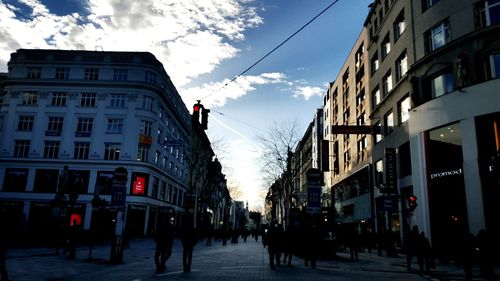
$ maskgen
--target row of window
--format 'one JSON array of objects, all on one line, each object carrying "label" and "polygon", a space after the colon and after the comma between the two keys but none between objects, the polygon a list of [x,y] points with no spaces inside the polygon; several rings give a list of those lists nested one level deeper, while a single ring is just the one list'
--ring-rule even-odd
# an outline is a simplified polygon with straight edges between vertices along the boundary
[{"label": "row of window", "polygon": [[[112,80],[117,81],[125,81],[129,80],[129,73],[132,71],[128,69],[119,68],[121,69],[113,69],[113,73]],[[84,68],[83,77],[81,77],[85,80],[100,80],[100,68]],[[54,74],[53,79],[60,80],[66,80],[70,79],[70,74],[71,68],[67,67],[57,67]],[[42,79],[42,67],[28,67],[26,70],[26,78],[33,80]],[[145,71],[143,75],[144,75],[144,80],[146,83],[155,84],[157,83],[158,77],[157,73],[150,71]]]},{"label": "row of window", "polygon": [[[180,178],[184,178],[185,172],[172,162],[173,161],[168,162],[168,156],[162,156],[161,151],[156,151],[154,160],[154,164],[160,167],[164,170]],[[61,141],[47,140],[44,143],[43,158],[50,159],[55,159],[59,158]],[[29,157],[31,142],[31,140],[21,139],[16,139],[14,149],[14,157],[19,158],[25,158]],[[105,143],[103,160],[120,160],[121,150],[121,143]],[[90,142],[74,142],[73,159],[89,159],[90,155]],[[148,162],[150,149],[149,145],[139,144],[138,147],[136,159],[137,161]],[[178,159],[181,165],[184,161],[184,153],[179,153],[179,149],[176,149],[176,159]]]},{"label": "row of window", "polygon": [[[154,177],[151,186],[151,193],[149,193],[149,175],[144,173],[139,173],[133,172],[131,175],[130,189],[129,194],[137,196],[147,196],[176,205],[183,206],[185,192],[181,189],[176,187],[171,184],[167,184],[164,180]],[[60,171],[56,169],[36,169],[33,187],[33,192],[42,193],[56,193]],[[2,190],[8,192],[25,192],[29,173],[29,169],[17,168],[6,168]],[[78,194],[87,194],[89,185],[90,171],[84,170],[69,170],[68,175],[68,181]],[[97,176],[95,186],[96,190],[95,192],[101,195],[111,195],[112,191],[112,187],[113,171],[97,171]]]}]

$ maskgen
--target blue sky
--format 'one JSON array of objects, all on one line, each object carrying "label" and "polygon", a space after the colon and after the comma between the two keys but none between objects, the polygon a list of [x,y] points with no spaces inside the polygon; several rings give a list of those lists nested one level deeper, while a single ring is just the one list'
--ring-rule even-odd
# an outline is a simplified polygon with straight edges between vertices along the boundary
[{"label": "blue sky", "polygon": [[255,136],[272,127],[276,123],[297,121],[302,133],[313,118],[314,109],[322,107],[322,95],[326,92],[328,83],[334,80],[346,57],[362,28],[371,0],[340,0],[303,30],[259,64],[227,86],[223,86],[287,38],[335,0],[136,0],[0,0],[0,72],[5,72],[10,53],[19,48],[45,48],[120,51],[148,51],[154,54],[163,64],[189,109],[200,98],[205,107],[212,109],[207,133],[211,139],[224,143],[224,149],[218,153],[231,185],[239,186],[242,196],[236,199],[248,201],[251,209],[260,209],[263,204],[262,196],[268,188],[260,181],[258,161],[259,149]]}]

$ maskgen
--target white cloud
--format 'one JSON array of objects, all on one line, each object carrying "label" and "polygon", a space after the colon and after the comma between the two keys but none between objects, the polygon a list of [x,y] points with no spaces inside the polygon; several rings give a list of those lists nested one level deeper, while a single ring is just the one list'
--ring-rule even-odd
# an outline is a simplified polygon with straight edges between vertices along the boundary
[{"label": "white cloud", "polygon": [[59,16],[50,13],[41,0],[19,0],[32,10],[25,18],[17,18],[13,11],[16,7],[0,2],[0,64],[0,71],[6,71],[6,62],[9,58],[10,53],[19,48],[43,48],[132,51],[148,51],[153,53],[163,64],[177,87],[182,87],[200,75],[209,73],[223,61],[235,57],[239,50],[233,44],[245,38],[244,33],[247,29],[256,27],[263,22],[252,5],[253,1],[241,0],[203,0],[164,1],[146,0],[138,1],[126,0],[88,0],[87,15],[74,14],[63,16]]},{"label": "white cloud", "polygon": [[293,96],[299,98],[297,97],[302,97],[306,100],[309,100],[311,97],[316,96],[322,96],[324,89],[319,87],[315,87],[306,86],[302,87],[298,87],[294,90],[294,94]]},{"label": "white cloud", "polygon": [[229,79],[227,79],[221,82],[205,84],[199,87],[194,87],[186,89],[181,92],[184,102],[188,105],[199,99],[203,99],[203,104],[208,108],[218,106],[222,106],[226,103],[228,99],[236,99],[256,90],[256,86],[271,84],[286,83],[286,76],[282,73],[264,73],[257,76],[241,76],[231,83]]}]

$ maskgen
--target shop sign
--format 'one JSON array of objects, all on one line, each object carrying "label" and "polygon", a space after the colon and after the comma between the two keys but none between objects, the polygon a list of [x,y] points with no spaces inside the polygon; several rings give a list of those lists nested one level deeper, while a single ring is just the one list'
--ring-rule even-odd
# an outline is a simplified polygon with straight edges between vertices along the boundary
[{"label": "shop sign", "polygon": [[386,178],[386,193],[396,193],[397,187],[397,180],[396,159],[396,149],[394,148],[386,148],[385,151],[386,173],[385,172]]},{"label": "shop sign", "polygon": [[433,179],[445,177],[459,175],[463,174],[463,172],[462,168],[458,168],[460,169],[449,170],[440,172],[432,173],[430,176],[431,179]]},{"label": "shop sign", "polygon": [[137,195],[142,195],[144,194],[145,186],[145,177],[139,176],[137,176],[134,181],[133,184],[132,194]]}]

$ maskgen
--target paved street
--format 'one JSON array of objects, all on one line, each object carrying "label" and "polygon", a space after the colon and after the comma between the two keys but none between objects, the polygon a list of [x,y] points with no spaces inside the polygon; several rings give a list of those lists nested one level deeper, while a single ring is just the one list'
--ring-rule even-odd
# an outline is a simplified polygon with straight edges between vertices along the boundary
[{"label": "paved street", "polygon": [[192,271],[188,273],[183,273],[181,264],[182,250],[180,242],[176,240],[174,245],[173,254],[167,263],[166,273],[156,274],[153,260],[154,244],[152,240],[133,240],[129,249],[125,250],[123,264],[115,265],[108,263],[110,250],[109,245],[93,248],[93,261],[88,261],[88,248],[79,248],[76,260],[68,260],[62,255],[55,256],[53,249],[17,249],[9,251],[7,263],[10,277],[13,281],[34,280],[104,280],[108,281],[119,280],[132,281],[155,280],[201,280],[205,281],[214,280],[218,281],[231,280],[245,281],[250,280],[368,280],[372,281],[395,280],[464,280],[460,270],[454,266],[438,267],[437,271],[431,276],[406,272],[404,257],[394,258],[380,257],[373,253],[360,253],[360,261],[354,262],[349,261],[347,254],[340,253],[337,260],[319,260],[316,270],[305,266],[302,259],[294,257],[293,267],[281,266],[274,271],[269,268],[267,256],[267,249],[262,247],[262,243],[249,240],[245,243],[229,244],[223,247],[220,242],[214,243],[210,248],[201,242],[196,246],[193,257]]}]

